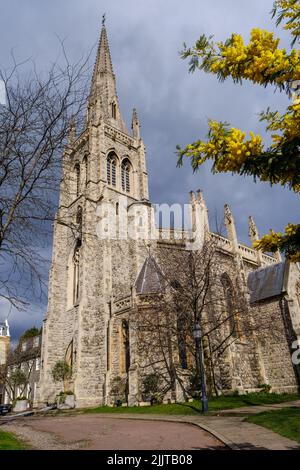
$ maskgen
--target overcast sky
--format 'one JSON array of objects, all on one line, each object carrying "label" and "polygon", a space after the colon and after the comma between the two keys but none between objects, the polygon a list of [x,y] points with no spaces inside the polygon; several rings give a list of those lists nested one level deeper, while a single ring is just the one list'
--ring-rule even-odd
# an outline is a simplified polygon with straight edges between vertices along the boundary
[{"label": "overcast sky", "polygon": [[[283,111],[288,102],[286,97],[270,88],[265,89],[249,84],[233,85],[230,81],[220,84],[215,77],[199,72],[189,75],[187,62],[180,59],[179,53],[184,42],[192,46],[201,33],[214,34],[217,39],[226,39],[233,32],[240,33],[247,39],[251,28],[255,26],[276,31],[285,46],[289,46],[289,37],[276,27],[269,14],[274,0],[216,0],[209,2],[201,0],[96,0],[0,0],[0,67],[8,67],[11,63],[10,53],[12,49],[17,59],[33,58],[40,69],[44,69],[56,58],[59,51],[58,37],[65,39],[69,56],[74,60],[88,53],[98,43],[102,14],[106,12],[107,28],[121,109],[129,128],[132,108],[137,107],[142,127],[142,133],[147,149],[150,194],[152,202],[183,203],[188,202],[188,191],[202,188],[212,219],[216,211],[222,217],[224,202],[230,205],[236,220],[238,235],[242,242],[247,243],[247,220],[249,215],[253,215],[261,234],[267,232],[270,227],[281,231],[287,222],[299,221],[299,199],[288,190],[278,187],[271,188],[265,183],[256,184],[250,179],[228,175],[211,175],[209,164],[194,175],[187,161],[182,169],[176,168],[176,144],[184,145],[196,139],[205,137],[208,118],[228,121],[236,127],[263,133],[263,126],[257,122],[257,114],[269,106]],[[33,325],[40,325],[45,312],[45,305],[32,304],[27,313],[11,312],[10,319],[12,333],[15,338],[25,329]],[[8,306],[0,302],[0,319],[5,317],[9,310]]]}]

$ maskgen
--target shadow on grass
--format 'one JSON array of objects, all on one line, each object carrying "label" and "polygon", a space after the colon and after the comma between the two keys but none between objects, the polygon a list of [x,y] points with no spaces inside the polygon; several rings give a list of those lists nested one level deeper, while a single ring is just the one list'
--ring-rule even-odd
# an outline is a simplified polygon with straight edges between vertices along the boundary
[{"label": "shadow on grass", "polygon": [[201,411],[200,407],[197,407],[193,405],[190,403],[177,403],[177,406],[185,408],[189,408],[189,409],[193,410],[198,413],[201,413]]}]

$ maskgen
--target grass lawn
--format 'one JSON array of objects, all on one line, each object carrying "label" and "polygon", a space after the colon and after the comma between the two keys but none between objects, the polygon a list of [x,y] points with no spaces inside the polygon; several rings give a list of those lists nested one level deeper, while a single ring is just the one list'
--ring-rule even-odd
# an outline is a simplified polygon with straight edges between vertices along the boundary
[{"label": "grass lawn", "polygon": [[[225,396],[209,399],[209,410],[215,412],[221,410],[238,408],[246,406],[251,406],[278,403],[295,400],[300,400],[300,395],[293,394],[253,393],[249,393],[249,394],[237,396]],[[126,413],[149,414],[185,415],[198,415],[200,410],[200,404],[198,400],[193,402],[171,404],[164,404],[142,407],[111,407],[103,406],[82,410],[86,413]]]},{"label": "grass lawn", "polygon": [[272,430],[277,433],[283,436],[291,439],[300,443],[300,408],[286,408],[284,409],[264,412],[253,416],[249,416],[246,421],[265,427]]},{"label": "grass lawn", "polygon": [[12,434],[8,432],[5,432],[0,430],[0,450],[25,450],[26,448],[25,444],[17,438]]}]

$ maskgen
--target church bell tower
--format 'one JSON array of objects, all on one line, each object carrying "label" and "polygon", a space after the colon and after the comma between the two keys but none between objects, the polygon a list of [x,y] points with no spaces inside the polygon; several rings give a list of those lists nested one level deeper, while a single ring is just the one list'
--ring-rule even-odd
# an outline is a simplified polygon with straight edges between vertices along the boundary
[{"label": "church bell tower", "polygon": [[44,321],[41,376],[37,397],[37,404],[51,402],[61,390],[61,384],[54,382],[52,375],[53,368],[58,361],[67,361],[72,371],[72,377],[65,386],[75,393],[76,406],[90,406],[105,403],[108,371],[108,341],[107,332],[114,295],[121,295],[129,290],[134,283],[140,263],[135,243],[127,240],[100,238],[96,227],[99,222],[99,210],[108,202],[118,216],[120,198],[127,201],[124,217],[128,217],[134,207],[149,209],[148,181],[145,148],[140,132],[140,126],[137,110],[133,110],[130,134],[126,127],[120,109],[105,23],[103,21],[87,106],[87,114],[84,129],[78,133],[75,120],[70,123],[69,141],[62,159],[62,179],[59,206],[54,226],[52,263],[50,271],[47,314]]}]

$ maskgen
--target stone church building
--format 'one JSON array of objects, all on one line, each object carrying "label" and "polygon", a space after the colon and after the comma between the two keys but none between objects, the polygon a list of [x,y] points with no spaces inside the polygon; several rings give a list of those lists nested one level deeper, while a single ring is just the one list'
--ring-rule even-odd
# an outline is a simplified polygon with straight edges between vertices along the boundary
[{"label": "stone church building", "polygon": [[[275,392],[298,390],[300,381],[299,368],[293,358],[296,341],[300,339],[300,271],[298,266],[281,262],[279,254],[274,257],[254,250],[238,241],[233,217],[229,207],[225,206],[225,222],[227,236],[216,234],[210,231],[206,205],[201,191],[190,194],[192,229],[156,228],[154,208],[149,200],[145,145],[141,137],[137,112],[133,109],[131,133],[127,129],[121,114],[105,25],[103,24],[92,79],[85,127],[78,135],[75,123],[71,125],[69,140],[62,159],[62,179],[59,206],[54,227],[53,252],[49,283],[48,306],[43,328],[40,379],[36,397],[36,405],[54,401],[63,384],[52,381],[52,369],[58,361],[66,360],[72,369],[72,376],[67,387],[74,392],[77,407],[112,404],[114,400],[113,385],[118,377],[126,382],[126,401],[132,405],[143,401],[141,379],[145,369],[137,332],[131,325],[136,312],[151,316],[151,296],[161,293],[165,267],[160,262],[160,253],[164,248],[178,252],[200,251],[206,240],[214,240],[216,255],[214,278],[220,280],[220,291],[224,300],[206,315],[213,322],[213,316],[231,307],[227,293],[243,300],[243,308],[233,320],[242,322],[243,334],[236,333],[216,368],[216,380],[219,393],[243,392],[257,390],[263,384],[269,384]],[[249,221],[250,237],[253,242],[259,235],[251,217]],[[257,317],[266,328],[247,328]],[[177,386],[177,400],[183,397]],[[276,336],[272,335],[272,328],[276,329]],[[180,362],[174,350],[175,361]]]}]

